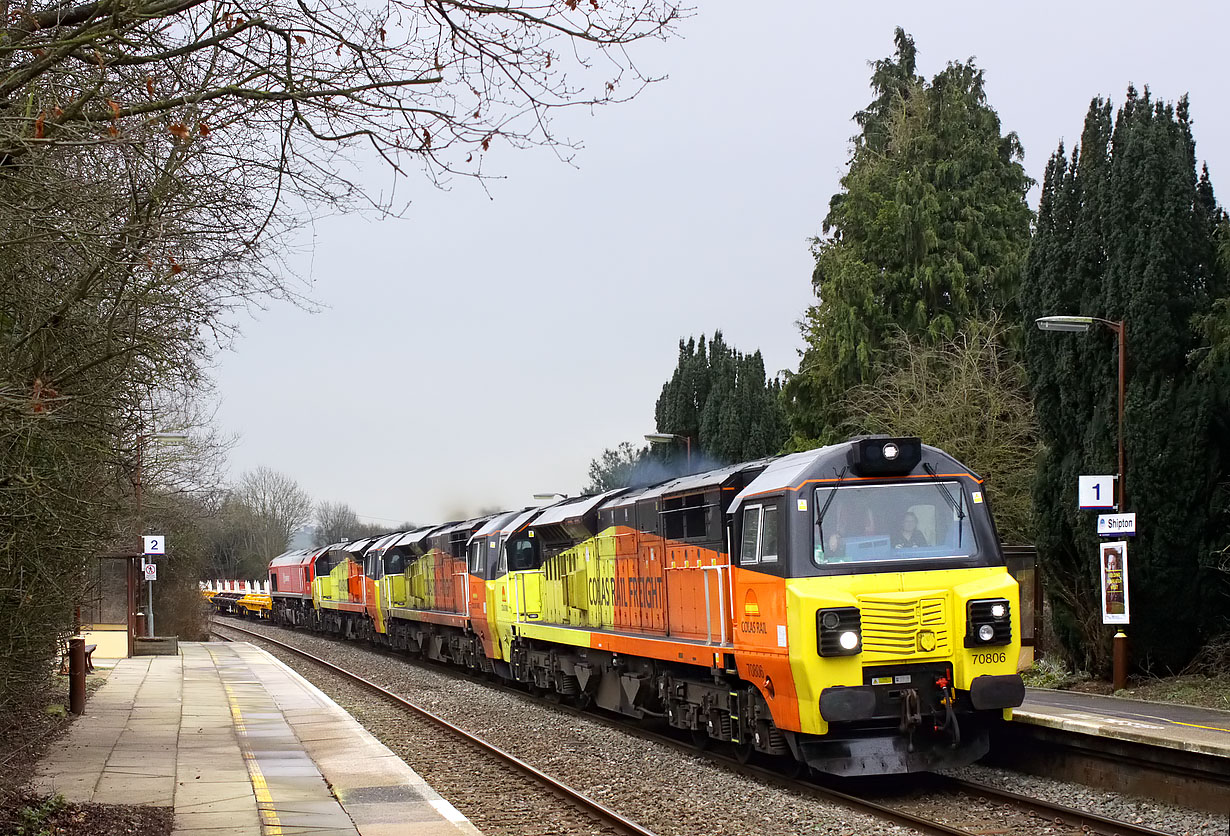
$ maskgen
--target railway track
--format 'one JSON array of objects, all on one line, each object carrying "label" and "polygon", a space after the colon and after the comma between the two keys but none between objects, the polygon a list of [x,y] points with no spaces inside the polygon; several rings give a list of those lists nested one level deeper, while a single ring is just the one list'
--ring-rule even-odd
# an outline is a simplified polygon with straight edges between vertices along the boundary
[{"label": "railway track", "polygon": [[[512,692],[545,705],[592,720],[693,755],[699,755],[738,773],[921,832],[941,836],[970,836],[990,832],[981,826],[973,830],[903,809],[907,804],[874,799],[875,792],[849,792],[824,779],[790,777],[779,771],[715,751],[698,751],[694,744],[597,713],[568,706],[450,668],[446,669],[396,654],[399,660],[481,682],[488,687]],[[1105,836],[1173,836],[1165,831],[1107,817],[1048,801],[953,777],[935,774],[915,777],[912,788],[999,805],[1016,810],[1053,834],[1056,826],[1065,826],[1075,833],[1096,833]],[[417,706],[365,678],[299,648],[263,633],[228,623],[220,626],[271,644],[354,681],[494,752],[518,769],[541,777],[549,788],[558,782],[521,760],[477,738],[436,715]],[[602,810],[591,814],[605,822],[605,815],[617,816],[616,829],[623,826],[641,827],[572,789],[559,785]],[[642,828],[620,832],[643,834],[651,832]]]}]

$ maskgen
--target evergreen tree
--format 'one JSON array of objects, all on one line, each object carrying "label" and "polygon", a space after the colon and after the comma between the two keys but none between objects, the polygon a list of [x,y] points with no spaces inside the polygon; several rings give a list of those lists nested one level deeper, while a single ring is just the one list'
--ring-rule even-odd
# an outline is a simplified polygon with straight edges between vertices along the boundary
[{"label": "evergreen tree", "polygon": [[[1023,281],[1021,303],[1027,321],[1046,315],[1079,314],[1126,322],[1126,510],[1137,512],[1138,531],[1129,548],[1133,658],[1146,669],[1176,669],[1189,660],[1205,638],[1226,628],[1227,602],[1225,577],[1218,578],[1213,553],[1227,541],[1224,492],[1227,463],[1225,369],[1210,368],[1205,313],[1226,304],[1227,272],[1217,258],[1217,231],[1226,218],[1216,203],[1207,169],[1198,175],[1187,99],[1173,106],[1131,89],[1112,122],[1112,104],[1097,97],[1090,105],[1079,146],[1067,157],[1062,144],[1047,164],[1036,233]],[[1091,512],[1076,510],[1077,475],[1115,472],[1117,461],[1117,352],[1112,331],[1098,327],[1083,335],[1049,334],[1030,329],[1026,338],[1028,366],[1044,450],[1035,489],[1038,547],[1048,581],[1057,634],[1077,664],[1103,670],[1109,663],[1111,631],[1101,625],[1095,524]]]},{"label": "evergreen tree", "polygon": [[1024,197],[1032,184],[1020,163],[1023,152],[1015,133],[1002,134],[998,116],[986,101],[983,72],[971,62],[952,62],[928,83],[916,74],[914,40],[897,28],[895,56],[875,63],[871,83],[876,99],[855,117],[862,131],[854,138],[850,167],[823,223],[823,237],[813,240],[813,285],[819,301],[806,312],[802,328],[806,344],[799,370],[787,383],[788,407],[797,445],[815,439],[831,440],[841,431],[845,391],[875,379],[890,336],[899,331],[940,340],[952,338],[968,318],[986,318],[1010,304],[1028,245],[1031,214]]},{"label": "evergreen tree", "polygon": [[704,336],[680,341],[678,365],[670,380],[664,386],[655,407],[657,431],[686,436],[690,439],[694,466],[698,467],[705,463],[732,463],[779,453],[789,433],[781,401],[780,383],[775,379],[767,380],[762,356],[759,351],[746,355],[727,345],[719,330],[707,344]]}]

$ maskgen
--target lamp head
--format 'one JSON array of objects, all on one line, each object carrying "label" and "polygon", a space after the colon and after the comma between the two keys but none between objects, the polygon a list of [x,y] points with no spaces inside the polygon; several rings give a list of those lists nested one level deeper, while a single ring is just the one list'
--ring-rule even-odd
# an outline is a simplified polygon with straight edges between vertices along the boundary
[{"label": "lamp head", "polygon": [[1093,317],[1081,316],[1061,316],[1052,316],[1042,317],[1035,320],[1037,326],[1040,330],[1071,332],[1084,332],[1089,330],[1095,321]]},{"label": "lamp head", "polygon": [[667,443],[683,438],[680,435],[671,433],[652,433],[643,435],[646,440],[652,443]]}]

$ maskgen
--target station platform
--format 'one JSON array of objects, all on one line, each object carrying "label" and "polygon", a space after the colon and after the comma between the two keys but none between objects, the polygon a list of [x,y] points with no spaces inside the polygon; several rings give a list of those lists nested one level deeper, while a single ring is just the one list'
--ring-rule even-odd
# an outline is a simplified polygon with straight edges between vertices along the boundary
[{"label": "station platform", "polygon": [[241,643],[180,643],[180,655],[129,658],[118,662],[101,688],[88,699],[85,713],[47,753],[32,784],[37,791],[61,793],[70,802],[174,806],[174,836],[289,836],[296,833],[335,836],[479,836],[479,831],[403,762],[327,696],[264,650]]},{"label": "station platform", "polygon": [[1013,721],[1070,732],[1201,754],[1227,758],[1227,771],[1230,772],[1230,712],[1211,709],[1068,691],[1028,688],[1023,706],[1013,710]]}]

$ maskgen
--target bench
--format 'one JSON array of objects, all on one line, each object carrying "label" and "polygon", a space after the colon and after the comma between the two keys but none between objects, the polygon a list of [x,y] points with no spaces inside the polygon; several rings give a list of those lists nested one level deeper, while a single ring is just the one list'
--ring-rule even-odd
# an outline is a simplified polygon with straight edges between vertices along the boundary
[{"label": "bench", "polygon": [[[84,647],[85,669],[86,673],[91,673],[95,670],[92,660],[92,654],[97,648],[97,644],[86,644]],[[66,648],[63,655],[62,664],[60,672],[63,675],[67,675],[69,670],[69,650]]]}]

